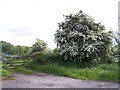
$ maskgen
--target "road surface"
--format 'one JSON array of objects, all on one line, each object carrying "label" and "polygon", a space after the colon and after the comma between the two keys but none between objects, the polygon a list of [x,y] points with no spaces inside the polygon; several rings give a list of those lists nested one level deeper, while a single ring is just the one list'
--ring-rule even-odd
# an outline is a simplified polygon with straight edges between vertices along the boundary
[{"label": "road surface", "polygon": [[118,86],[118,83],[108,82],[99,81],[85,80],[80,80],[66,77],[62,76],[50,75],[51,74],[37,73],[35,74],[26,75],[24,74],[16,74],[13,76],[17,79],[13,80],[6,80],[2,81],[2,88],[118,88],[118,87],[120,84]]}]

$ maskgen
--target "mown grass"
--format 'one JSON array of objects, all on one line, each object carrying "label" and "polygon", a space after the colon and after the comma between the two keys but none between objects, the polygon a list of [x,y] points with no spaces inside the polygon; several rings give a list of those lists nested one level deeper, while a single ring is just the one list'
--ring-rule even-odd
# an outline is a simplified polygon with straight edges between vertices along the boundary
[{"label": "mown grass", "polygon": [[113,63],[115,64],[103,64],[95,67],[83,68],[74,67],[62,66],[56,63],[52,63],[40,64],[31,63],[27,68],[34,71],[38,72],[51,73],[56,75],[60,75],[69,77],[77,79],[90,80],[98,80],[107,81],[111,81],[118,82],[118,69],[119,69],[117,64]]}]

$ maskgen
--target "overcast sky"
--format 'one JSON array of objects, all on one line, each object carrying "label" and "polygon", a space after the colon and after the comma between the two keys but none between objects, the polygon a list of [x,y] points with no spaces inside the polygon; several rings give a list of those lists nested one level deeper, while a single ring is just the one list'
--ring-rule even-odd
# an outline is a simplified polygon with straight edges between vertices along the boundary
[{"label": "overcast sky", "polygon": [[57,23],[58,23],[64,20],[63,14],[64,15],[68,15],[71,13],[75,14],[81,10],[91,16],[97,21],[95,22],[102,22],[103,25],[105,25],[107,30],[110,30],[111,27],[113,30],[117,30],[118,22],[118,1],[120,0],[0,0],[0,40],[3,40],[11,43],[14,45],[21,45],[30,46],[35,43],[36,38],[42,39],[42,40],[46,41],[49,47],[51,48],[55,48],[56,46],[56,44],[54,42],[54,36],[55,32],[58,27]]}]

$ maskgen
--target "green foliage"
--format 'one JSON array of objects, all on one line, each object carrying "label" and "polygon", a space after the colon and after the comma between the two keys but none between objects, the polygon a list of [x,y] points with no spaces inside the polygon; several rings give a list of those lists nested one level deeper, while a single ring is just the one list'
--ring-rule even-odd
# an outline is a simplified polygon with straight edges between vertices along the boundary
[{"label": "green foliage", "polygon": [[109,58],[110,60],[111,55],[112,51],[111,53],[112,37],[112,33],[110,32],[105,32],[105,30],[104,25],[101,25],[101,23],[96,23],[94,19],[81,11],[79,13],[72,15],[73,14],[65,16],[65,21],[59,23],[59,28],[56,32],[55,36],[55,40],[60,51],[60,54],[65,57],[63,58],[66,60],[74,60],[75,62],[78,61],[83,61],[83,60],[87,61],[92,60],[96,60],[97,64],[99,62],[106,62]]}]

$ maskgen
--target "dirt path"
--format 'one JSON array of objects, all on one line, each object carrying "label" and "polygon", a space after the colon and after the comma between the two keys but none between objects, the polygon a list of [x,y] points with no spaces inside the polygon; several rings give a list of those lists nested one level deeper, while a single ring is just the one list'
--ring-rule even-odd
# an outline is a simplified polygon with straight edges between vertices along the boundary
[{"label": "dirt path", "polygon": [[47,74],[40,73],[38,74],[25,75],[23,74],[15,74],[16,79],[14,80],[6,80],[2,82],[2,87],[5,88],[118,88],[118,84],[117,83],[107,82],[96,81],[80,80],[74,79],[66,77],[60,76],[51,75]]}]

